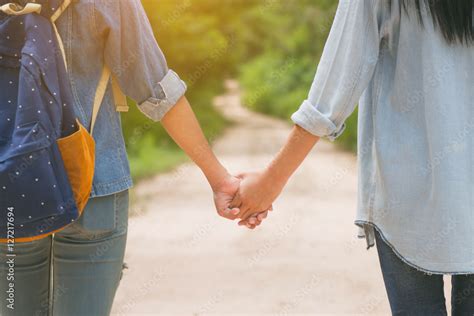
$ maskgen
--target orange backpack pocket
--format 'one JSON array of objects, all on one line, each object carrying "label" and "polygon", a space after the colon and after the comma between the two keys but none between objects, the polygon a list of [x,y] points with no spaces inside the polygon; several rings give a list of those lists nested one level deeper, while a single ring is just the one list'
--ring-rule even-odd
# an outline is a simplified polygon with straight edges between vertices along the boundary
[{"label": "orange backpack pocket", "polygon": [[78,120],[76,120],[79,127],[78,131],[66,137],[57,140],[58,145],[71,186],[78,210],[81,214],[88,201],[92,188],[92,184],[94,175],[95,157],[95,142],[93,138]]}]

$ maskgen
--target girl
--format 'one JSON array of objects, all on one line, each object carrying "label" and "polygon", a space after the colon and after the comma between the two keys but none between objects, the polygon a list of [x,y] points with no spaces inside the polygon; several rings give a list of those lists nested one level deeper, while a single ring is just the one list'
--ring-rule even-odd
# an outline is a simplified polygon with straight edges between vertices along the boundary
[{"label": "girl", "polygon": [[[360,228],[360,236],[365,236],[369,248],[376,243],[391,308],[394,315],[447,315],[443,290],[443,274],[452,274],[452,315],[472,315],[474,311],[474,171],[474,95],[473,0],[341,0],[308,98],[292,117],[295,126],[286,145],[263,172],[255,174],[244,174],[239,193],[231,205],[241,209],[240,217],[247,219],[249,215],[267,209],[280,193],[288,179],[319,139],[324,136],[334,141],[344,130],[346,118],[352,113],[359,99],[358,155],[359,163],[359,190],[356,223]],[[258,222],[252,219],[247,225],[253,229]]]},{"label": "girl", "polygon": [[[119,114],[115,109],[112,96],[112,89],[108,89],[97,119],[93,135],[96,142],[96,167],[91,198],[79,219],[60,232],[46,238],[26,243],[16,243],[14,250],[15,257],[14,268],[7,263],[5,244],[1,245],[0,292],[0,315],[92,315],[96,316],[109,314],[122,273],[127,234],[128,210],[128,190],[132,185]],[[221,216],[234,219],[238,209],[227,209],[239,185],[239,179],[230,175],[213,154],[185,97],[186,85],[175,72],[168,68],[164,57],[156,42],[149,21],[139,0],[79,0],[72,3],[56,23],[64,43],[75,111],[84,126],[89,126],[91,121],[93,98],[104,64],[109,67],[125,94],[136,100],[140,110],[153,121],[160,121],[171,136],[203,171],[214,193],[215,204]],[[62,0],[48,0],[26,1],[15,1],[23,6],[33,1],[50,9],[58,8]],[[10,294],[11,285],[14,271],[14,293]],[[0,22],[9,16],[0,12]],[[0,0],[0,6],[11,1]]]}]

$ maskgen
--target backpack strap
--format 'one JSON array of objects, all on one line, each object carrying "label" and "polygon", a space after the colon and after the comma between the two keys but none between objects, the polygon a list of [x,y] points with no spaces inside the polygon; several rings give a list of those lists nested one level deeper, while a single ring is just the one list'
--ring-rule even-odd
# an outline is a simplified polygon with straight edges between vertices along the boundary
[{"label": "backpack strap", "polygon": [[[108,66],[104,62],[104,65],[100,79],[95,93],[92,116],[90,129],[90,133],[92,134],[99,110],[105,95],[105,94],[109,81],[111,81],[115,105],[118,112],[127,112],[129,109],[125,95],[122,91],[117,81],[112,74]],[[33,13],[41,13],[42,5],[33,1],[28,3],[24,7],[16,3],[8,3],[0,6],[0,12],[10,15],[23,15]],[[58,43],[66,70],[67,70],[67,64],[65,51],[63,42],[60,35],[55,22],[62,15],[72,2],[72,0],[63,0],[62,4],[57,9],[50,18],[56,36],[58,40]]]},{"label": "backpack strap", "polygon": [[65,50],[64,47],[63,42],[60,35],[55,22],[57,21],[57,20],[72,2],[72,0],[64,0],[60,7],[57,9],[51,17],[51,20],[58,42],[64,62],[67,71],[67,66]]},{"label": "backpack strap", "polygon": [[102,71],[101,77],[97,86],[96,91],[94,98],[92,117],[91,121],[90,130],[91,135],[95,125],[99,110],[105,95],[108,85],[109,81],[111,81],[112,86],[115,105],[117,112],[128,112],[129,108],[125,94],[122,91],[119,85],[117,80],[112,76],[110,68],[104,64]]},{"label": "backpack strap", "polygon": [[27,14],[32,13],[40,13],[41,11],[41,6],[40,4],[32,3],[28,3],[23,7],[16,3],[7,3],[1,6],[0,7],[0,11],[8,15],[15,15],[15,16]]},{"label": "backpack strap", "polygon": [[[119,85],[117,80],[113,77],[109,68],[105,63],[104,65],[100,79],[97,86],[94,98],[93,108],[90,129],[90,134],[92,134],[99,111],[106,92],[109,81],[111,80],[115,105],[118,112],[127,112],[129,109],[126,97]],[[60,7],[55,12],[51,17],[52,24],[57,37],[64,62],[67,70],[66,56],[63,43],[55,23],[57,20],[68,7],[71,4],[72,0],[64,0]]]}]

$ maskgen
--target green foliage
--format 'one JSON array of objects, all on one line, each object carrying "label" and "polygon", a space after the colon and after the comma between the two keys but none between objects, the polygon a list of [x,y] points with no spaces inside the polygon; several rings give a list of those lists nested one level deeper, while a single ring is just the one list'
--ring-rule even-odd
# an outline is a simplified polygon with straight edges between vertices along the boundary
[{"label": "green foliage", "polygon": [[136,180],[148,177],[156,173],[169,171],[178,164],[186,161],[186,156],[182,151],[176,148],[172,148],[165,146],[156,146],[155,142],[156,140],[153,134],[146,134],[140,141],[140,146],[136,148],[134,153],[129,157],[131,170],[133,170],[134,179]]},{"label": "green foliage", "polygon": [[240,78],[241,82],[245,90],[244,101],[251,109],[280,117],[286,119],[294,112],[306,97],[314,74],[312,67],[304,60],[299,60],[293,57],[284,58],[280,56],[271,54],[265,54],[256,58],[244,66]]},{"label": "green foliage", "polygon": [[[260,3],[267,3],[267,6],[256,7],[246,13],[243,19],[249,24],[258,26],[249,31],[244,31],[245,46],[247,47],[244,65],[240,69],[239,78],[245,92],[244,101],[251,109],[289,120],[292,113],[296,111],[308,94],[327,37],[330,29],[337,4],[336,0],[303,0],[295,1],[273,0]],[[337,139],[337,143],[350,150],[355,150],[357,134],[357,115],[355,112],[347,121],[346,131]]]},{"label": "green foliage", "polygon": [[[168,135],[161,125],[147,118],[139,111],[137,107],[131,104],[130,111],[122,116],[122,122],[126,147],[129,154],[132,173],[134,179],[137,180],[152,175],[157,172],[166,171],[185,160],[185,155]],[[213,81],[209,81],[206,86],[200,85],[195,88],[190,90],[187,96],[192,102],[194,110],[203,128],[205,135],[209,140],[213,140],[229,123],[211,106],[213,97],[222,92],[221,85]]]},{"label": "green foliage", "polygon": [[[252,109],[288,120],[307,95],[334,16],[338,0],[175,0],[142,0],[153,28],[157,40],[167,59],[169,66],[180,74],[188,85],[188,97],[201,122],[207,137],[214,139],[228,123],[212,107],[212,98],[222,92],[222,83],[225,78],[238,76],[245,92],[244,101]],[[139,178],[158,170],[166,170],[183,159],[183,155],[159,124],[153,123],[132,106],[131,112],[123,116],[124,133],[134,176]],[[356,113],[348,121],[347,129],[337,142],[350,149],[356,148]]]},{"label": "green foliage", "polygon": [[[248,6],[251,1],[229,1],[229,6],[221,6],[218,2],[209,0],[197,2],[189,0],[168,1],[142,0],[151,23],[157,40],[167,59],[169,67],[178,72],[188,86],[187,96],[200,122],[207,137],[212,140],[228,123],[212,106],[212,99],[221,92],[223,79],[236,73],[238,51],[234,39],[238,17],[233,14],[232,5],[243,9]],[[122,116],[122,121],[125,140],[130,159],[133,177],[137,179],[149,175],[156,171],[167,170],[183,160],[183,155],[161,126],[147,118],[132,104],[130,112]]]},{"label": "green foliage", "polygon": [[258,54],[241,68],[240,78],[246,93],[244,100],[252,109],[288,119],[291,114],[296,110],[307,96],[318,62],[318,58],[321,54],[330,28],[336,5],[335,1],[304,1],[292,2],[280,0],[274,0],[273,5],[264,10],[258,10],[249,14],[254,23],[259,24],[263,35],[260,40],[249,38],[249,45],[254,46],[259,43],[259,47],[253,49]]}]

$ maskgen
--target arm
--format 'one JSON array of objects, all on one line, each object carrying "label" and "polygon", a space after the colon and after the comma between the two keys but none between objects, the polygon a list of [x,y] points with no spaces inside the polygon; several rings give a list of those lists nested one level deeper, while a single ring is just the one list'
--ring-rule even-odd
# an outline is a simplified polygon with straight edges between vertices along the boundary
[{"label": "arm", "polygon": [[163,118],[161,122],[166,131],[173,139],[185,152],[200,168],[208,180],[213,189],[217,188],[222,180],[228,176],[228,172],[217,159],[210,147],[208,142],[205,137],[190,105],[186,97],[182,97],[175,106],[171,108]]},{"label": "arm", "polygon": [[268,166],[265,171],[277,185],[285,185],[288,180],[301,164],[303,161],[320,138],[311,134],[299,126],[295,125],[285,145],[273,160]]},{"label": "arm", "polygon": [[383,2],[371,0],[363,1],[340,0],[335,18],[307,99],[292,116],[292,120],[296,124],[287,143],[272,162],[261,174],[243,175],[238,197],[231,204],[241,209],[240,218],[245,220],[251,215],[264,209],[274,201],[280,193],[289,178],[294,172],[320,137],[326,137],[333,141],[341,135],[345,129],[345,120],[353,112],[360,97],[372,78],[378,61],[383,24],[388,15]]},{"label": "arm", "polygon": [[237,209],[229,209],[230,203],[232,199],[239,187],[240,182],[238,178],[231,176],[222,164],[218,160],[212,151],[209,144],[204,135],[192,109],[187,99],[183,96],[166,114],[161,121],[163,126],[167,132],[173,139],[196,164],[202,171],[206,177],[214,193],[215,202],[218,213],[222,216],[231,219],[235,219],[240,210]]},{"label": "arm", "polygon": [[212,152],[208,143],[205,138],[193,112],[184,95],[187,89],[185,82],[181,80],[178,74],[168,67],[166,60],[156,40],[150,23],[140,0],[122,0],[118,1],[100,0],[94,0],[95,19],[94,23],[98,39],[103,41],[104,49],[104,61],[110,68],[125,94],[136,101],[139,109],[142,113],[155,122],[161,122],[168,133],[188,155],[202,170],[206,176],[213,190],[216,207],[220,215],[230,219],[235,219],[235,214],[239,210],[229,210],[228,206],[232,198],[238,189],[240,180],[229,175],[226,169],[221,165]]},{"label": "arm", "polygon": [[[239,193],[231,204],[240,208],[239,218],[246,220],[254,214],[269,209],[271,205],[281,192],[291,176],[297,169],[320,138],[308,132],[297,125],[295,125],[286,143],[280,151],[262,173],[244,174]],[[242,221],[238,224],[242,224],[246,221]]]}]

